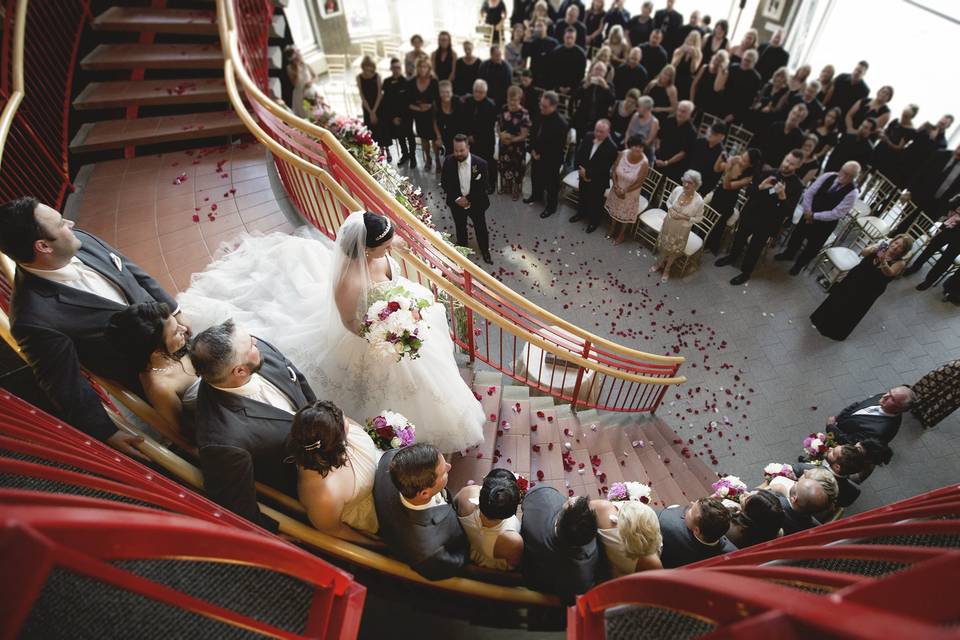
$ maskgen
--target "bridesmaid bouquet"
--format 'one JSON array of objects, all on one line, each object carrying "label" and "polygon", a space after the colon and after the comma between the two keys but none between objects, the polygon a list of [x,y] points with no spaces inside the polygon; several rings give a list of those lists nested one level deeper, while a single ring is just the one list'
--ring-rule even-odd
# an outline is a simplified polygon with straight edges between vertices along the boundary
[{"label": "bridesmaid bouquet", "polygon": [[385,410],[379,415],[366,421],[366,430],[377,447],[385,451],[406,447],[414,442],[415,434],[415,426],[411,423],[401,414]]},{"label": "bridesmaid bouquet", "polygon": [[401,287],[395,287],[382,291],[377,300],[372,303],[363,317],[360,332],[361,337],[365,338],[379,357],[384,360],[392,359],[398,363],[405,357],[412,359],[417,358],[428,328],[426,322],[418,315],[432,304],[428,300],[414,298],[410,293]]},{"label": "bridesmaid bouquet", "polygon": [[714,491],[711,497],[715,498],[739,501],[741,495],[747,492],[748,489],[746,485],[740,478],[730,475],[726,475],[711,485]]},{"label": "bridesmaid bouquet", "polygon": [[780,476],[793,480],[797,479],[790,465],[781,463],[770,463],[764,467],[763,472],[765,480],[768,481]]},{"label": "bridesmaid bouquet", "polygon": [[804,451],[811,462],[822,461],[828,450],[836,445],[833,435],[820,432],[813,433],[804,439],[803,444]]},{"label": "bridesmaid bouquet", "polygon": [[638,501],[645,504],[650,502],[651,491],[650,487],[645,484],[637,482],[616,482],[611,485],[606,498],[611,501]]}]

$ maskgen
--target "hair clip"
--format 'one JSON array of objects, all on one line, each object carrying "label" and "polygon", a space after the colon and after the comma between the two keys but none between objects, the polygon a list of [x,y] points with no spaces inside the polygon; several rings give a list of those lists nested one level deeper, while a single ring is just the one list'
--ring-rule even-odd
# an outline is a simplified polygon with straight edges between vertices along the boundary
[{"label": "hair clip", "polygon": [[317,441],[311,444],[307,445],[304,446],[304,450],[307,451],[318,449],[322,447],[323,446],[322,442],[323,441],[318,439]]}]

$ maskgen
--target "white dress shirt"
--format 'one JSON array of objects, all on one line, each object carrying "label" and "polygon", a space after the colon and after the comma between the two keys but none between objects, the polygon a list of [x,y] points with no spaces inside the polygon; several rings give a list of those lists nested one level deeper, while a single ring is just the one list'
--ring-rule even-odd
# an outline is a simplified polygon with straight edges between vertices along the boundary
[{"label": "white dress shirt", "polygon": [[125,306],[129,303],[121,289],[114,283],[94,269],[86,265],[75,255],[66,266],[53,270],[45,270],[21,266],[26,271],[41,278],[67,286],[74,289],[90,293]]},{"label": "white dress shirt", "polygon": [[422,505],[416,505],[410,502],[400,493],[400,500],[404,507],[413,510],[423,510],[447,504],[442,495],[442,491],[436,494],[426,503]]},{"label": "white dress shirt", "polygon": [[886,412],[882,409],[880,405],[873,405],[859,410],[853,413],[853,415],[866,415],[873,416],[890,417],[894,417],[894,414],[890,414]]},{"label": "white dress shirt", "polygon": [[245,385],[233,388],[213,387],[220,390],[234,394],[269,405],[291,414],[295,413],[296,409],[290,399],[272,383],[258,373],[254,373]]},{"label": "white dress shirt", "polygon": [[458,162],[458,175],[461,194],[464,197],[469,197],[471,182],[472,159],[469,154],[464,162]]},{"label": "white dress shirt", "polygon": [[593,144],[589,158],[592,159],[592,158],[599,147],[602,143],[604,141],[597,141],[593,143]]},{"label": "white dress shirt", "polygon": [[960,176],[960,162],[954,158],[951,158],[945,166],[944,171],[945,177],[941,184],[936,191],[934,195],[935,198],[940,198]]}]

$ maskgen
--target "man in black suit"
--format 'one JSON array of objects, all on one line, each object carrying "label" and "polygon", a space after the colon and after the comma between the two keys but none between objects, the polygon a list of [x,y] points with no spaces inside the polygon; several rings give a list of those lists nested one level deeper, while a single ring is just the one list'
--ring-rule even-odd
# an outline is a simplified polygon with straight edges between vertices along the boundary
[{"label": "man in black suit", "polygon": [[580,20],[581,12],[578,6],[574,5],[569,5],[564,12],[564,19],[558,22],[554,25],[553,36],[557,41],[563,41],[568,30],[573,29],[575,32],[575,44],[582,49],[586,49],[587,45],[586,37],[587,33],[586,25]]},{"label": "man in black suit", "polygon": [[776,494],[784,510],[783,531],[787,535],[815,527],[822,523],[815,518],[817,514],[832,514],[840,490],[837,481],[831,470],[821,467],[816,467],[805,471],[797,481],[788,485],[776,482],[768,486],[761,486]]},{"label": "man in black suit", "polygon": [[764,82],[769,81],[775,71],[780,68],[786,66],[789,60],[789,53],[782,46],[784,35],[783,29],[777,29],[772,36],[769,42],[760,45],[757,49],[758,53],[757,70]]},{"label": "man in black suit", "polygon": [[729,70],[726,93],[729,98],[726,102],[728,113],[724,114],[726,123],[742,123],[749,113],[749,109],[762,86],[763,82],[759,73],[755,67],[758,57],[757,51],[752,49],[745,52],[740,62],[731,65]]},{"label": "man in black suit", "polygon": [[547,23],[542,18],[535,21],[533,28],[534,36],[532,40],[524,42],[522,46],[522,55],[524,59],[530,58],[529,67],[533,76],[533,84],[537,87],[545,89],[551,86],[553,78],[548,60],[550,55],[559,44],[557,40],[547,35]]},{"label": "man in black suit", "polygon": [[601,557],[596,540],[596,516],[585,496],[569,500],[550,486],[540,486],[528,492],[524,498],[521,531],[524,547],[521,569],[526,585],[533,589],[557,595],[565,605],[573,604],[576,595],[584,593],[601,579]]},{"label": "man in black suit", "polygon": [[260,512],[257,504],[255,482],[259,481],[292,496],[296,496],[296,465],[284,463],[286,441],[296,412],[317,399],[301,372],[273,346],[235,327],[232,319],[198,333],[190,348],[190,358],[196,372],[202,379],[198,392],[196,412],[196,437],[205,490],[210,498],[232,511],[275,532],[278,523]]},{"label": "man in black suit", "polygon": [[623,100],[629,90],[635,88],[642,92],[648,81],[647,71],[642,64],[642,51],[639,46],[635,46],[629,51],[625,62],[617,66],[615,70],[613,84],[617,100]]},{"label": "man in black suit", "polygon": [[768,241],[778,235],[785,221],[793,212],[803,192],[803,185],[796,173],[804,160],[800,150],[792,150],[782,161],[778,170],[762,171],[748,189],[748,200],[743,209],[735,237],[729,254],[720,258],[715,262],[715,266],[725,266],[733,263],[746,248],[741,267],[741,273],[729,282],[735,286],[748,281],[759,257]]},{"label": "man in black suit", "polygon": [[662,32],[664,37],[664,45],[669,53],[672,54],[673,50],[681,44],[680,35],[681,28],[683,25],[683,16],[674,9],[675,0],[667,0],[666,8],[658,10],[654,15],[654,26]]},{"label": "man in black suit", "polygon": [[804,140],[804,135],[800,125],[808,114],[807,107],[801,103],[792,107],[785,120],[781,120],[773,123],[763,131],[756,143],[762,154],[768,166],[775,166],[771,164],[782,158],[793,149],[800,148]]},{"label": "man in black suit", "polygon": [[839,171],[845,162],[856,161],[864,170],[868,170],[872,160],[873,150],[872,136],[876,130],[876,119],[869,117],[864,119],[855,132],[843,134],[827,160],[824,171],[828,172]]},{"label": "man in black suit", "polygon": [[484,160],[470,153],[468,138],[462,134],[454,136],[453,153],[447,156],[443,165],[441,177],[441,185],[446,195],[446,201],[451,210],[456,230],[456,243],[461,246],[468,246],[467,225],[467,217],[472,220],[480,251],[484,261],[488,264],[493,264],[489,251],[488,234],[485,218],[485,212],[489,206],[488,183],[488,167]]},{"label": "man in black suit", "polygon": [[661,560],[664,568],[675,568],[722,554],[734,552],[738,549],[725,537],[730,524],[730,513],[719,500],[712,498],[702,498],[692,502],[684,508],[680,505],[673,505],[658,512],[658,518],[663,541]]},{"label": "man in black suit", "polygon": [[498,114],[497,107],[493,100],[488,97],[488,86],[485,80],[477,79],[474,83],[471,95],[463,97],[463,108],[460,118],[468,138],[471,153],[475,156],[481,158],[489,168],[486,185],[488,195],[493,193],[497,182],[497,162],[494,154],[496,137],[495,131]]},{"label": "man in black suit", "polygon": [[874,438],[888,444],[897,434],[902,421],[902,414],[909,409],[914,400],[914,393],[907,386],[897,386],[882,394],[878,394],[860,402],[851,404],[837,415],[828,417],[826,424],[827,432],[833,434],[839,444],[854,444],[870,438]]},{"label": "man in black suit", "polygon": [[559,96],[554,91],[547,91],[541,96],[539,104],[540,117],[531,140],[530,151],[533,164],[531,180],[532,188],[530,197],[523,200],[528,204],[544,201],[544,193],[546,198],[545,208],[539,216],[545,219],[557,211],[560,180],[560,169],[563,163],[565,146],[569,129],[568,123],[558,112]]},{"label": "man in black suit", "polygon": [[407,447],[388,451],[380,458],[373,489],[376,512],[380,526],[379,535],[398,556],[421,575],[430,580],[438,580],[458,575],[466,564],[469,556],[469,544],[446,489],[450,465],[436,448],[426,443],[418,443]]},{"label": "man in black suit", "polygon": [[640,46],[641,54],[642,64],[649,78],[653,79],[657,77],[660,72],[669,60],[669,54],[662,44],[663,38],[662,32],[658,29],[654,29],[651,33],[648,41]]},{"label": "man in black suit", "polygon": [[574,91],[583,81],[587,59],[585,50],[576,43],[576,31],[572,28],[568,28],[563,35],[562,44],[556,47],[547,60],[551,76],[551,86],[559,93],[566,95],[572,95]]},{"label": "man in black suit", "polygon": [[895,233],[904,233],[919,215],[920,210],[936,221],[948,213],[949,202],[960,193],[960,144],[952,152],[945,150],[938,150],[929,155],[911,181],[908,190],[904,192],[903,199],[913,201],[919,209],[913,214],[905,217],[897,227]]},{"label": "man in black suit", "polygon": [[134,447],[139,438],[118,430],[105,411],[99,397],[81,371],[81,365],[98,375],[117,381],[135,392],[141,392],[137,368],[105,335],[112,314],[132,304],[157,301],[167,304],[180,324],[190,328],[176,302],[155,280],[117,251],[93,235],[73,231],[74,224],[55,210],[28,196],[6,203],[0,209],[0,250],[17,263],[10,313],[11,331],[34,372],[37,382],[66,421],[93,437],[106,442],[126,454],[142,457]]},{"label": "man in black suit", "polygon": [[578,148],[575,160],[579,177],[579,197],[577,214],[570,218],[570,222],[576,222],[586,218],[590,220],[586,232],[591,233],[597,229],[602,222],[605,214],[604,203],[604,195],[609,185],[611,170],[618,153],[616,146],[609,137],[610,125],[609,120],[601,119],[596,122],[593,132],[585,135]]}]

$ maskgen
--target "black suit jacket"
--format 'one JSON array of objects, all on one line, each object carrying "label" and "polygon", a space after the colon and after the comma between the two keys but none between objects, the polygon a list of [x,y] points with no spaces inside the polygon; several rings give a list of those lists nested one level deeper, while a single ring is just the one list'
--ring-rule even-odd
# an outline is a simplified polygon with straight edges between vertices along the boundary
[{"label": "black suit jacket", "polygon": [[784,535],[788,535],[815,527],[820,524],[812,515],[795,512],[792,507],[788,498],[780,494],[776,494],[780,502],[784,512],[783,527]]},{"label": "black suit jacket", "polygon": [[471,174],[470,189],[468,194],[463,194],[460,185],[458,171],[458,162],[452,154],[445,157],[441,175],[441,185],[445,193],[447,205],[454,209],[460,209],[455,200],[465,195],[470,202],[470,210],[484,212],[489,206],[488,184],[489,176],[487,163],[481,158],[471,153]]},{"label": "black suit jacket", "polygon": [[[804,188],[802,182],[796,173],[788,177],[782,177],[778,170],[771,170],[762,172],[755,176],[747,191],[748,199],[741,216],[741,224],[756,232],[767,233],[771,235],[777,233],[788,217],[792,215],[798,202],[802,196]],[[774,176],[785,183],[785,199],[781,200],[777,195],[769,193],[769,189],[760,190],[759,185],[770,176]]]},{"label": "black suit jacket", "polygon": [[[285,443],[291,427],[293,415],[267,404],[218,389],[202,381],[199,388],[196,411],[196,437],[206,492],[211,499],[240,515],[271,530],[276,530],[278,523],[260,513],[257,503],[255,481],[259,481],[292,496],[296,496],[296,465],[284,463]],[[316,401],[315,395],[302,373],[274,347],[261,339],[256,339],[263,363],[259,373],[288,397],[296,410]]]},{"label": "black suit jacket", "polygon": [[664,568],[674,568],[682,566],[722,554],[735,552],[737,548],[724,536],[714,545],[706,545],[699,541],[688,528],[684,520],[685,507],[681,506],[674,506],[659,510],[658,515],[663,542],[661,561]]},{"label": "black suit jacket", "polygon": [[909,187],[914,202],[930,216],[935,220],[947,213],[947,204],[953,196],[960,194],[960,178],[955,179],[948,189],[939,199],[934,196],[942,183],[944,169],[953,155],[953,151],[947,150],[937,150],[930,155],[917,171]]},{"label": "black suit jacket", "polygon": [[598,189],[602,192],[607,189],[612,168],[618,153],[616,146],[608,136],[597,149],[591,159],[590,155],[594,142],[594,133],[588,133],[584,137],[577,150],[575,161],[576,167],[583,167],[586,171],[586,176],[589,182],[580,184],[581,191],[585,188]]},{"label": "black suit jacket", "polygon": [[584,593],[602,578],[601,556],[595,539],[584,546],[571,548],[563,545],[558,539],[556,533],[556,520],[567,499],[552,487],[542,486],[529,491],[524,498],[521,533],[524,543],[524,549],[521,567],[525,582],[530,588],[558,595],[565,604],[572,604],[576,595]]},{"label": "black suit jacket", "polygon": [[536,126],[531,141],[531,149],[536,151],[540,156],[540,161],[544,162],[546,166],[559,167],[563,161],[569,126],[567,122],[559,112],[555,111],[549,116],[542,116]]},{"label": "black suit jacket", "polygon": [[[81,372],[81,365],[97,374],[117,381],[136,392],[140,391],[137,366],[104,335],[110,318],[125,305],[42,278],[17,268],[10,315],[12,334],[27,358],[39,385],[57,408],[64,420],[95,438],[104,440],[117,432],[98,396]],[[176,301],[149,275],[115,249],[93,235],[76,231],[82,245],[76,257],[104,276],[120,289],[131,304],[156,301],[167,303],[172,311],[177,308]]]},{"label": "black suit jacket", "polygon": [[876,438],[888,444],[897,434],[902,421],[902,415],[890,416],[868,415],[853,415],[857,411],[872,406],[878,405],[883,394],[878,394],[863,401],[849,405],[836,418],[835,424],[827,427],[828,432],[834,434],[839,444],[854,444],[869,438]]},{"label": "black suit jacket", "polygon": [[398,451],[394,449],[384,453],[379,462],[374,485],[374,501],[380,527],[379,534],[396,553],[416,571],[427,579],[438,580],[458,575],[466,564],[469,556],[469,543],[461,526],[455,509],[449,504],[413,511],[402,504],[399,493],[390,476],[389,464]]}]

